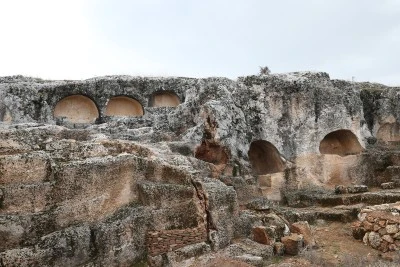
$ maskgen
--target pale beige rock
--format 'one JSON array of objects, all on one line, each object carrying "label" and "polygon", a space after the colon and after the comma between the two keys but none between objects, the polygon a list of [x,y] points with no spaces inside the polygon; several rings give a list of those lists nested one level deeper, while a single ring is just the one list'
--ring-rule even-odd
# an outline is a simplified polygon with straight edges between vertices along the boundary
[{"label": "pale beige rock", "polygon": [[387,241],[389,243],[393,243],[394,242],[393,238],[389,235],[385,235],[381,237],[383,241],[384,240]]},{"label": "pale beige rock", "polygon": [[398,232],[399,231],[398,226],[397,224],[390,224],[386,226],[386,232],[389,234],[394,234]]}]

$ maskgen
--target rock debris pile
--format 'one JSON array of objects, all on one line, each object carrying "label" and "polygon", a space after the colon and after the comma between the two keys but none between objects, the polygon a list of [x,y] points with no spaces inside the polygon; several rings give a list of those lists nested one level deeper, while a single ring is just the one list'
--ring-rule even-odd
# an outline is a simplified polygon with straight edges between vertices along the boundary
[{"label": "rock debris pile", "polygon": [[400,250],[400,202],[389,205],[388,204],[368,207],[362,209],[359,215],[359,221],[352,224],[353,236],[357,239],[362,239],[365,244],[383,252],[394,251]]}]

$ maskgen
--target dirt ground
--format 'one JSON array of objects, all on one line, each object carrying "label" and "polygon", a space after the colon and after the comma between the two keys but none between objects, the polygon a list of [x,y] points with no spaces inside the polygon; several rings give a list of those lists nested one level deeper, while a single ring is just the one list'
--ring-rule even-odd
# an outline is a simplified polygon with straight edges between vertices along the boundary
[{"label": "dirt ground", "polygon": [[266,264],[265,266],[287,267],[292,266],[341,266],[345,267],[350,266],[354,267],[375,266],[400,266],[399,253],[383,254],[379,251],[367,246],[361,241],[354,239],[351,232],[351,223],[338,223],[340,222],[327,223],[323,221],[319,221],[316,225],[312,225],[311,227],[318,246],[316,249],[303,251],[300,256],[292,257],[287,257],[287,256],[275,259],[276,263]]},{"label": "dirt ground", "polygon": [[[310,225],[318,246],[314,249],[304,250],[299,256],[275,256],[267,261],[265,261],[263,266],[280,267],[302,267],[315,266],[328,267],[332,266],[355,267],[384,267],[400,266],[400,252],[393,252],[390,254],[384,254],[379,251],[367,246],[362,242],[353,238],[351,230],[351,223],[330,222],[326,222],[322,220],[318,220],[316,224]],[[196,267],[200,266],[205,267],[251,267],[252,265],[224,257],[220,255],[215,255],[212,257],[205,257],[205,261],[196,261],[184,266]]]}]

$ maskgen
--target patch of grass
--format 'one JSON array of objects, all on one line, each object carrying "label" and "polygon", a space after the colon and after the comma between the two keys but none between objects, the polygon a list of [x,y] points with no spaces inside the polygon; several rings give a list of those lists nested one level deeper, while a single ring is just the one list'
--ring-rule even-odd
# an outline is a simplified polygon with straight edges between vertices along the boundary
[{"label": "patch of grass", "polygon": [[284,259],[284,256],[282,256],[274,255],[274,256],[263,262],[263,267],[270,266],[272,264],[277,264],[281,263]]}]

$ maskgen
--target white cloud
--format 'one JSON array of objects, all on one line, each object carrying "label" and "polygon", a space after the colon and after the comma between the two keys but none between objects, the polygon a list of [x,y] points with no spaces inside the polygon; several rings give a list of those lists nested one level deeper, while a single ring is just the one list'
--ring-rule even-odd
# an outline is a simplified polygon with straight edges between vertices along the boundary
[{"label": "white cloud", "polygon": [[100,36],[96,36],[96,31],[90,25],[86,12],[89,7],[86,1],[73,0],[65,1],[40,0],[35,1],[12,0],[14,1],[1,1],[0,6],[0,30],[1,34],[0,51],[0,76],[20,74],[44,78],[57,79],[80,79],[109,74],[144,74],[152,71],[156,74],[162,74],[164,70],[159,64],[150,62],[136,53],[133,49],[129,50],[123,50],[111,40],[106,40]]},{"label": "white cloud", "polygon": [[400,83],[399,64],[400,28],[400,0],[366,0],[361,2],[357,0],[305,0],[300,2],[296,0],[269,1],[263,0],[218,0],[189,1],[185,0],[69,0],[0,0],[0,76],[19,74],[55,79],[78,79],[111,74],[201,76],[227,76],[231,78],[258,72],[258,66],[267,64],[273,72],[281,72],[305,70],[317,70],[330,72],[331,77],[349,79],[353,76],[358,80],[376,80]]},{"label": "white cloud", "polygon": [[86,26],[85,18],[81,11],[82,7],[81,1],[52,1],[48,0],[40,1],[2,1],[0,5],[1,12],[0,21],[2,35],[2,42],[0,42],[0,53],[2,60],[5,64],[0,64],[0,74],[21,74],[37,76],[56,77],[63,72],[65,77],[77,75],[80,68],[85,67],[85,58],[90,50],[91,42],[90,30]]}]

